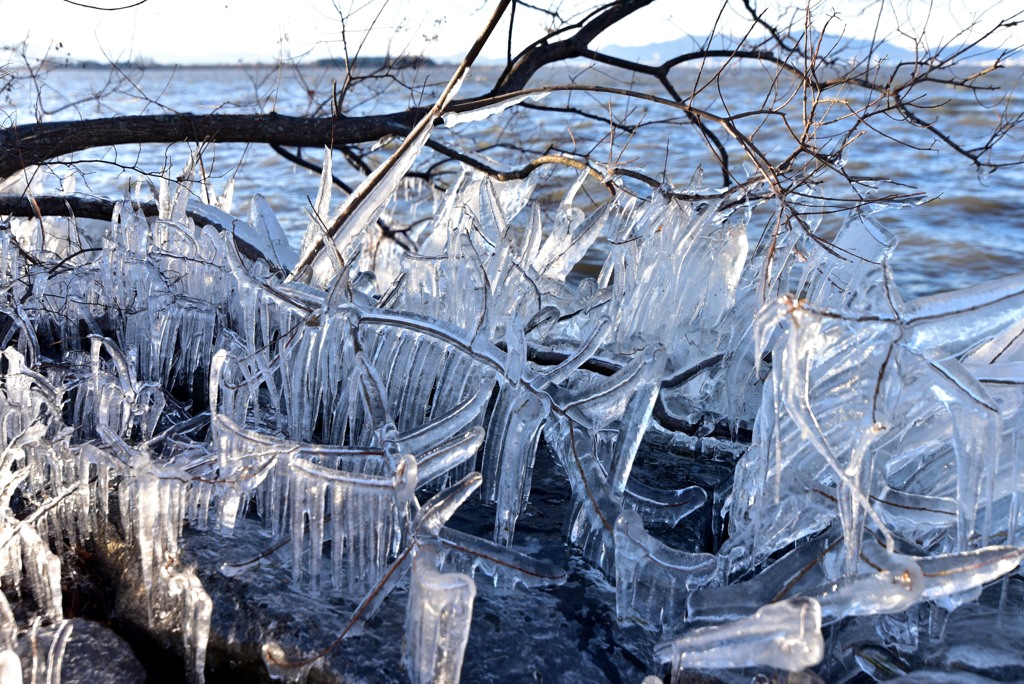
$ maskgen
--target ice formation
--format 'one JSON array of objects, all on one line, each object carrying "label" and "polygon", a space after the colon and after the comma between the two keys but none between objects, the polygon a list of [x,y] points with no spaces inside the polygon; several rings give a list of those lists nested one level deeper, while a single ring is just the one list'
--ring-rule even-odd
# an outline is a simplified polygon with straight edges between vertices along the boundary
[{"label": "ice formation", "polygon": [[685,669],[733,668],[757,665],[764,665],[791,672],[798,672],[821,661],[825,647],[821,632],[821,608],[812,598],[796,598],[766,605],[752,615],[724,625],[698,628],[679,638],[659,645],[655,654],[663,661],[671,661],[673,673],[681,673]]},{"label": "ice formation", "polygon": [[[517,527],[528,509],[541,439],[553,454],[571,502],[563,536],[615,585],[616,616],[646,633],[651,676],[688,668],[829,668],[832,674],[876,670],[868,651],[826,648],[866,629],[913,661],[920,624],[976,600],[985,586],[1014,572],[1020,562],[1021,409],[1024,404],[1024,276],[904,303],[887,269],[895,241],[872,217],[854,212],[830,242],[812,234],[783,234],[770,246],[748,246],[744,211],[658,192],[647,201],[615,199],[587,215],[574,205],[582,175],[550,219],[531,200],[532,180],[500,183],[468,171],[453,185],[418,248],[384,265],[366,258],[380,238],[373,226],[408,158],[374,181],[362,205],[347,203],[326,235],[321,218],[330,214],[329,165],[301,252],[293,252],[265,200],[256,197],[246,219],[232,218],[229,205],[198,205],[183,186],[164,185],[158,218],[146,219],[135,196],[124,199],[99,243],[87,251],[74,223],[0,233],[0,316],[4,346],[0,368],[0,578],[0,672],[6,682],[16,666],[8,655],[31,616],[61,625],[61,546],[129,547],[146,594],[149,623],[176,626],[193,681],[202,681],[213,605],[188,557],[182,527],[221,538],[226,549],[258,523],[273,557],[288,566],[294,590],[344,599],[355,606],[343,636],[356,632],[398,586],[408,586],[404,662],[412,681],[458,681],[479,580],[516,592],[563,583],[567,572],[517,546]],[[729,477],[652,482],[633,475],[642,450],[678,443]],[[267,643],[262,653],[272,676],[292,677],[310,664],[287,643]],[[448,524],[469,500],[494,517],[486,534],[471,534]],[[572,270],[599,238],[610,243],[598,278],[571,281]],[[709,517],[703,543],[675,546],[673,532]],[[225,561],[221,573],[234,578],[260,563]]]},{"label": "ice formation", "polygon": [[456,683],[460,680],[462,660],[470,630],[473,603],[476,591],[472,577],[461,573],[441,573],[436,570],[437,557],[430,547],[422,547],[414,559],[411,575],[406,630],[407,665],[411,680],[418,683]]}]

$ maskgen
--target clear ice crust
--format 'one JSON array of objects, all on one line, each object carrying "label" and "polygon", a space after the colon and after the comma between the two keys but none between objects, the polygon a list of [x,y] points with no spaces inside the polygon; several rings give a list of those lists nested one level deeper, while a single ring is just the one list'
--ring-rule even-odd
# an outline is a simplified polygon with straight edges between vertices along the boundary
[{"label": "clear ice crust", "polygon": [[[334,641],[312,644],[269,624],[254,624],[267,674],[292,681],[307,676],[379,618],[403,653],[390,667],[415,682],[457,682],[473,652],[474,610],[514,594],[548,596],[585,579],[618,621],[611,636],[633,661],[631,675],[676,678],[695,668],[726,678],[811,668],[823,679],[928,674],[956,662],[997,678],[1024,675],[1024,655],[1009,643],[980,663],[962,655],[977,643],[957,626],[971,619],[1014,620],[1020,611],[1021,409],[1024,404],[1024,275],[904,303],[888,270],[896,240],[870,215],[852,213],[829,244],[810,234],[782,234],[772,246],[748,244],[745,207],[716,200],[685,201],[665,191],[644,200],[615,199],[587,214],[573,204],[585,178],[572,185],[553,217],[540,212],[529,181],[501,183],[468,171],[451,187],[413,253],[387,255],[376,221],[397,181],[386,175],[363,207],[344,207],[328,250],[316,251],[331,206],[327,166],[303,248],[293,251],[265,199],[255,197],[245,219],[189,199],[190,180],[160,189],[158,218],[146,219],[136,197],[126,197],[95,244],[69,219],[0,231],[0,466],[0,638],[0,679],[14,681],[16,645],[36,624],[62,625],[62,579],[68,548],[90,548],[101,557],[127,548],[148,625],[173,633],[191,681],[204,680],[217,600],[207,585],[244,582],[254,593],[323,603],[339,626]],[[538,487],[565,505],[558,553],[538,541]],[[599,239],[608,253],[598,277],[575,279],[572,270]],[[219,559],[216,578],[203,569],[211,547]],[[53,648],[47,672],[59,665],[62,650]]]}]

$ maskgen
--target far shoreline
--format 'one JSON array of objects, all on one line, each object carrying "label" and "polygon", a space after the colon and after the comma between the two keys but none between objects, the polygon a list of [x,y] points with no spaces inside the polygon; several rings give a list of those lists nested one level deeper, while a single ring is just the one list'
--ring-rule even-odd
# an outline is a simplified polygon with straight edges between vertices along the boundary
[{"label": "far shoreline", "polygon": [[[296,61],[258,61],[171,63],[153,61],[144,59],[124,62],[105,62],[90,60],[44,60],[40,66],[45,69],[90,70],[107,70],[111,69],[128,70],[223,69],[278,68],[282,66],[313,68],[346,68],[345,60],[330,58]],[[439,60],[427,57],[405,57],[393,58],[385,56],[367,56],[352,60],[358,68],[369,69],[411,69],[447,67],[457,64],[444,59]]]}]

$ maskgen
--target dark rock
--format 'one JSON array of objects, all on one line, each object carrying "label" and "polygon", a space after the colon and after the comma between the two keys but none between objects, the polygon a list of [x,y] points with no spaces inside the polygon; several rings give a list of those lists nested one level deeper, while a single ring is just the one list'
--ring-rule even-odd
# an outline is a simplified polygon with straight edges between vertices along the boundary
[{"label": "dark rock", "polygon": [[[60,629],[70,629],[60,666],[60,681],[64,684],[124,684],[143,683],[147,681],[146,671],[127,642],[111,630],[96,622],[77,618],[64,621],[61,627],[46,626],[34,631],[28,631],[19,637],[17,651],[22,663],[23,674],[26,681],[48,681],[49,655],[55,637]],[[36,672],[33,677],[33,653],[37,664]]]}]

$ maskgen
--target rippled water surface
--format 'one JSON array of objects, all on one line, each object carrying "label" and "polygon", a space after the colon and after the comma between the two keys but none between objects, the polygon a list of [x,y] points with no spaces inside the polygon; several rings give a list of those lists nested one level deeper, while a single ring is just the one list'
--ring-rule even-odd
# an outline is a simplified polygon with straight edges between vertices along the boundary
[{"label": "rippled water surface", "polygon": [[[918,149],[897,146],[881,135],[868,131],[850,147],[847,169],[853,174],[890,178],[925,193],[930,201],[918,206],[887,210],[876,215],[900,240],[892,265],[905,298],[955,288],[1020,271],[1024,263],[1024,205],[1021,199],[1024,169],[1006,168],[982,178],[967,160],[914,131],[909,136]],[[152,69],[126,75],[132,80],[117,93],[104,92],[113,75],[106,70],[56,69],[41,77],[39,94],[26,82],[3,107],[16,108],[19,121],[89,118],[120,113],[219,112],[275,111],[284,114],[316,113],[319,100],[343,74],[337,69],[222,68]],[[651,176],[666,171],[671,182],[685,184],[699,163],[710,169],[705,149],[688,126],[652,126],[611,137],[605,124],[547,113],[523,111],[436,135],[447,142],[466,144],[466,136],[478,145],[504,134],[536,150],[593,150],[594,157],[644,168]],[[235,177],[235,211],[243,211],[249,198],[257,192],[268,198],[285,227],[298,242],[307,220],[303,211],[317,192],[318,175],[289,163],[265,145],[226,144],[205,150],[204,169],[219,183]],[[102,161],[79,166],[86,172],[77,190],[115,196],[123,194],[136,170],[155,171],[168,163],[174,177],[189,155],[185,145],[149,145],[83,152],[76,159]],[[998,113],[982,108],[983,100],[970,93],[954,93],[935,110],[949,131],[981,143]],[[423,102],[426,95],[398,87],[390,80],[371,80],[349,96],[350,115],[391,110]],[[738,107],[756,106],[763,86],[763,73],[738,70],[722,82],[727,98]],[[572,177],[563,173],[540,183],[538,196],[556,201]],[[476,71],[462,91],[468,96],[485,90],[498,71],[486,67]],[[569,104],[591,111],[608,107],[607,96],[575,92]],[[416,73],[402,72],[418,84],[441,84],[448,76],[446,67]],[[1005,138],[1000,159],[1024,157],[1024,135]],[[759,144],[770,149],[781,132],[768,125],[757,131]],[[992,83],[1010,89],[1021,75],[1020,69],[1006,69]],[[626,85],[596,71],[585,71],[585,80],[619,87]],[[355,183],[360,176],[335,154],[336,173]],[[549,71],[541,76],[552,82],[567,82],[569,72]],[[635,121],[675,115],[649,108]],[[621,114],[639,104],[620,101],[613,104]],[[307,149],[306,155],[318,162],[321,152]],[[842,217],[832,215],[825,220],[837,225]],[[707,171],[706,183],[715,184],[714,173]],[[1010,104],[1022,110],[1020,99]],[[636,86],[654,90],[652,83]],[[891,131],[881,121],[882,133]]]}]

